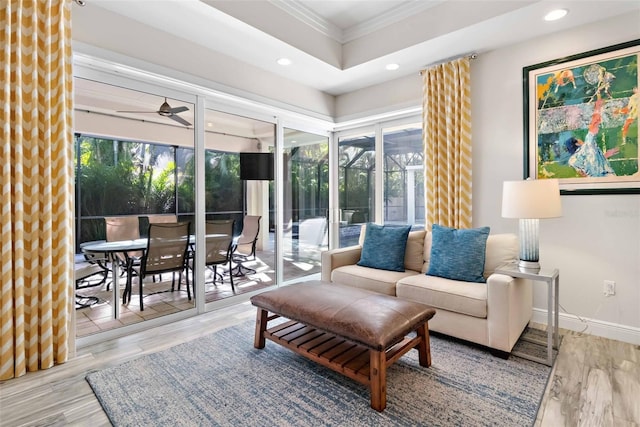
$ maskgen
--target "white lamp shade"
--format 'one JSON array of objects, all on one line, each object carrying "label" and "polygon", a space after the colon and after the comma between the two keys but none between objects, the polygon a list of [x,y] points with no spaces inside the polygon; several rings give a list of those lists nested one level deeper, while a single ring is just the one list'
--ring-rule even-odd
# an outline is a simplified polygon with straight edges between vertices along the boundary
[{"label": "white lamp shade", "polygon": [[558,179],[545,179],[533,180],[529,179],[524,181],[505,181],[503,185],[502,217],[507,218],[530,219],[536,219],[560,217],[562,213]]}]

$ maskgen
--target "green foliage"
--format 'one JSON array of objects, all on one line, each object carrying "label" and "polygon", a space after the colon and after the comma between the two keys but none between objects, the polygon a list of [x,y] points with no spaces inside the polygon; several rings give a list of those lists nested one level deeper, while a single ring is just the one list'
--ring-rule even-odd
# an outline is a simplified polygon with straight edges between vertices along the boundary
[{"label": "green foliage", "polygon": [[175,184],[174,180],[176,165],[172,160],[164,169],[160,170],[157,176],[153,177],[153,168],[148,171],[145,178],[147,185],[143,194],[143,199],[146,203],[146,212],[151,213],[164,213],[175,212]]},{"label": "green foliage", "polygon": [[77,183],[80,187],[80,198],[81,216],[123,215],[131,213],[134,208],[136,191],[133,185],[136,179],[134,166],[131,156],[122,150],[119,144],[114,145],[112,141],[84,137],[80,143],[81,151],[81,164],[77,177]]},{"label": "green foliage", "polygon": [[177,209],[179,213],[186,214],[195,212],[195,202],[194,198],[195,180],[195,171],[194,154],[192,149],[180,148],[177,151],[176,156],[180,173],[178,173],[177,182]]},{"label": "green foliage", "polygon": [[205,208],[207,212],[222,211],[238,211],[242,210],[242,183],[239,177],[240,173],[239,154],[213,151],[207,151],[205,154]]},{"label": "green foliage", "polygon": [[149,213],[175,213],[175,189],[174,178],[176,165],[173,159],[173,148],[135,142],[124,142],[83,136],[78,139],[78,151],[80,167],[77,172],[76,181],[79,197],[77,202],[82,218],[81,241],[104,239],[104,224],[101,217],[116,215],[137,215]]},{"label": "green foliage", "polygon": [[291,184],[292,218],[295,222],[308,218],[326,215],[328,209],[329,191],[328,160],[328,143],[320,143],[294,148],[288,152],[289,164],[287,168]]},{"label": "green foliage", "polygon": [[[161,169],[156,163],[159,158],[159,153],[154,153],[153,147],[149,144],[130,142],[121,142],[96,138],[82,137],[80,144],[80,168],[78,172],[77,181],[80,187],[80,197],[79,204],[82,216],[99,216],[156,213],[168,213],[174,211],[174,188],[173,178],[175,170],[175,161],[168,161]],[[165,155],[169,154],[165,148]]]}]

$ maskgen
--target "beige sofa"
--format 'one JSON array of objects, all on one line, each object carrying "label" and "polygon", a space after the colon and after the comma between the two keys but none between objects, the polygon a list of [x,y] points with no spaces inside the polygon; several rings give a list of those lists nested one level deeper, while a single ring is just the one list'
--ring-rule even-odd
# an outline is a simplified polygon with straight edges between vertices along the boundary
[{"label": "beige sofa", "polygon": [[438,332],[489,347],[497,354],[504,357],[508,355],[531,318],[532,312],[532,281],[493,273],[496,268],[517,258],[518,250],[517,236],[513,234],[490,234],[487,240],[484,276],[487,283],[465,282],[427,275],[431,248],[431,232],[415,231],[409,233],[405,254],[405,272],[396,272],[358,266],[364,235],[364,227],[360,240],[360,245],[323,252],[321,279],[374,291],[427,304],[436,309],[437,313],[429,322],[430,330]]}]

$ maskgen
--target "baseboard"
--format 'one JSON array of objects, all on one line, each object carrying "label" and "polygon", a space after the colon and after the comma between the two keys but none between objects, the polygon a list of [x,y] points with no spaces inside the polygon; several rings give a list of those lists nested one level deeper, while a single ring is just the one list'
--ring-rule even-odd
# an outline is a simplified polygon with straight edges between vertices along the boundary
[{"label": "baseboard", "polygon": [[[640,328],[617,324],[589,318],[581,317],[565,313],[559,313],[559,324],[560,328],[566,329],[606,338],[630,343],[636,345],[640,345]],[[532,322],[547,325],[547,311],[542,309],[534,308],[533,311]]]}]

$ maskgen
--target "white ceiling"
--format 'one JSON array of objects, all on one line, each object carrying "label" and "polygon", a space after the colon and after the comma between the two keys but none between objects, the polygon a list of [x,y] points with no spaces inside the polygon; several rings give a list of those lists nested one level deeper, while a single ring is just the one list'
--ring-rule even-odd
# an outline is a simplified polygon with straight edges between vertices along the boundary
[{"label": "white ceiling", "polygon": [[[415,73],[429,64],[469,53],[481,53],[497,48],[640,9],[640,0],[601,0],[597,1],[565,0],[345,0],[86,0],[86,8],[109,10],[110,25],[116,30],[121,24],[118,17],[131,19],[201,46],[332,95],[339,95]],[[562,20],[550,23],[542,20],[543,14],[557,7],[567,8],[570,13]],[[288,57],[293,63],[285,68],[277,64],[276,59]],[[387,71],[384,66],[395,62],[401,67],[396,71]]]},{"label": "white ceiling", "polygon": [[354,1],[300,0],[296,2],[290,2],[292,8],[297,6],[300,10],[305,8],[319,16],[320,18],[329,22],[344,31],[356,26],[364,24],[377,18],[396,11],[406,9],[411,5],[421,3],[429,7],[438,3],[442,3],[443,0],[427,1],[418,2],[410,0],[398,0]]}]

